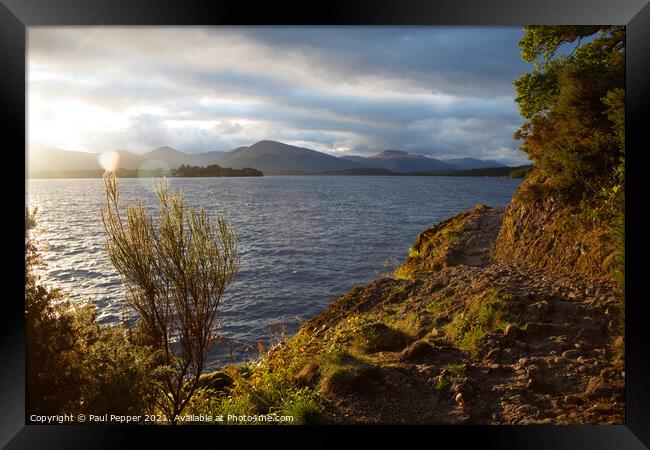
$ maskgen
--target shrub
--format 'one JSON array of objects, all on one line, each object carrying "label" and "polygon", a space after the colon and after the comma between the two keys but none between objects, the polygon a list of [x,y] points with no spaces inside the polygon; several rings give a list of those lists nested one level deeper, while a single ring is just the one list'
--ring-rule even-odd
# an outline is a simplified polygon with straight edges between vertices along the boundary
[{"label": "shrub", "polygon": [[234,280],[238,267],[237,237],[235,231],[217,214],[215,224],[211,222],[205,210],[188,209],[180,192],[169,192],[166,180],[155,183],[160,212],[156,221],[148,214],[142,202],[126,205],[124,219],[119,209],[119,188],[114,174],[108,172],[104,178],[108,208],[101,213],[102,221],[108,236],[107,247],[109,258],[120,274],[127,289],[126,302],[139,314],[139,331],[144,343],[162,352],[165,366],[170,369],[161,374],[164,386],[158,405],[173,425],[188,403],[197,387],[208,353],[216,339],[217,314],[221,298]]},{"label": "shrub", "polygon": [[33,232],[36,225],[35,212],[26,211],[26,244],[25,248],[26,270],[25,305],[26,347],[26,417],[32,414],[108,413],[115,414],[140,414],[150,412],[156,385],[157,354],[149,348],[135,345],[130,341],[127,331],[123,326],[101,326],[96,320],[96,312],[92,303],[73,305],[66,301],[65,292],[49,287],[40,281],[34,270],[37,265],[42,264],[39,249],[34,239]]}]

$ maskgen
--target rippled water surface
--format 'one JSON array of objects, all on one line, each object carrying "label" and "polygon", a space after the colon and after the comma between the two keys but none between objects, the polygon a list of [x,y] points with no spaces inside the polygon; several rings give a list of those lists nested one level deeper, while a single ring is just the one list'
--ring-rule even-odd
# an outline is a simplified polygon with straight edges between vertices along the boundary
[{"label": "rippled water surface", "polygon": [[[288,334],[295,333],[301,320],[309,319],[323,310],[332,300],[352,287],[368,282],[393,269],[406,258],[409,247],[419,232],[447,217],[481,203],[496,207],[508,203],[520,181],[506,178],[434,177],[280,177],[267,176],[260,178],[210,178],[170,179],[170,185],[183,191],[190,206],[220,211],[238,231],[241,265],[237,280],[222,301],[221,332],[227,339],[213,350],[209,363],[212,368],[227,361],[245,359],[256,341],[268,342],[284,323]],[[121,283],[104,250],[104,231],[98,214],[105,200],[102,179],[77,179],[73,180],[30,180],[28,186],[28,204],[39,208],[37,220],[43,231],[40,238],[50,245],[44,256],[46,266],[44,280],[68,290],[72,299],[90,298],[97,304],[102,322],[118,322],[124,307]],[[142,199],[153,212],[156,205],[152,179],[120,179],[121,201]]]}]

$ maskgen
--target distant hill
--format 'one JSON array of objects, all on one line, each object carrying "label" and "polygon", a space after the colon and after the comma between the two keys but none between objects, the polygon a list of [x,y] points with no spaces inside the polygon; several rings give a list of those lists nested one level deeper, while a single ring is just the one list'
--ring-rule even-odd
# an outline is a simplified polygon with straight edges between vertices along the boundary
[{"label": "distant hill", "polygon": [[229,167],[237,168],[252,167],[262,171],[266,174],[274,174],[290,172],[315,172],[344,170],[365,167],[359,163],[335,157],[310,149],[290,145],[275,141],[263,140],[248,147],[237,149],[220,160],[219,164]]},{"label": "distant hill", "polygon": [[82,152],[72,152],[54,148],[55,149],[44,149],[32,150],[26,155],[27,163],[30,172],[46,170],[70,170],[74,171],[92,169],[100,169],[101,167],[98,161],[99,154]]},{"label": "distant hill", "polygon": [[370,157],[352,156],[346,156],[342,158],[371,168],[381,168],[392,172],[403,173],[410,173],[418,171],[435,171],[454,170],[460,168],[453,165],[434,158],[430,158],[425,156],[412,154],[398,150],[387,150]]},{"label": "distant hill", "polygon": [[[119,167],[132,170],[140,169],[147,170],[160,168],[165,169],[175,169],[182,165],[205,166],[217,164],[228,152],[209,152],[198,154],[187,154],[164,145],[141,155],[125,150],[112,150],[119,154]],[[68,171],[86,171],[103,170],[99,160],[100,153],[90,153],[48,148],[40,148],[29,152],[27,156],[28,170],[32,173],[40,173],[47,171],[61,173]]]},{"label": "distant hill", "polygon": [[[175,168],[185,164],[190,164],[193,155],[189,155],[167,146],[162,147],[159,147],[149,152],[143,154],[140,158],[141,162],[149,161],[152,162],[159,162],[170,168]],[[125,165],[121,164],[125,167]]]},{"label": "distant hill", "polygon": [[521,166],[511,167],[506,166],[498,167],[492,167],[477,169],[448,171],[442,172],[415,172],[410,175],[423,176],[459,176],[482,177],[500,177],[523,178],[531,170],[532,166],[530,165],[525,165]]},{"label": "distant hill", "polygon": [[[426,174],[491,168],[504,166],[496,161],[482,160],[471,158],[460,158],[449,160],[442,160],[398,150],[386,150],[369,157],[350,155],[336,157],[310,149],[269,140],[262,140],[252,145],[239,147],[229,152],[214,151],[196,154],[188,154],[167,146],[162,146],[140,155],[126,150],[115,150],[120,156],[118,166],[123,169],[136,170],[176,169],[183,165],[203,167],[216,164],[236,169],[251,168],[260,170],[267,174],[365,174],[380,175],[426,173]],[[28,169],[31,176],[48,172],[60,174],[77,171],[91,171],[103,170],[99,162],[99,154],[40,148],[29,152],[28,157]]]},{"label": "distant hill", "polygon": [[490,160],[483,160],[472,158],[465,157],[467,158],[461,158],[447,159],[443,160],[445,163],[453,165],[463,170],[479,169],[501,167],[505,167],[505,165],[496,161]]}]

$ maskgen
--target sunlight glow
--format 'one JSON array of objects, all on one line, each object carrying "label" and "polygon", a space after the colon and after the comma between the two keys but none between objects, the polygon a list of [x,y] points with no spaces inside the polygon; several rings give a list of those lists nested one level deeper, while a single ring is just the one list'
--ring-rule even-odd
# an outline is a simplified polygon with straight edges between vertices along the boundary
[{"label": "sunlight glow", "polygon": [[98,157],[98,161],[101,166],[107,171],[114,172],[119,166],[120,156],[119,152],[111,151],[101,153]]}]

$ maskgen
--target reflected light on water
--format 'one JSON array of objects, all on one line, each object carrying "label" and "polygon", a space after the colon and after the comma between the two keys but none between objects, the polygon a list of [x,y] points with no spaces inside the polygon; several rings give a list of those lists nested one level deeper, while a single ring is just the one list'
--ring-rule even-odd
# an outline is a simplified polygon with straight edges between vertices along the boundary
[{"label": "reflected light on water", "polygon": [[120,156],[119,152],[111,151],[101,153],[98,157],[98,161],[102,168],[106,170],[114,173],[119,166]]}]

